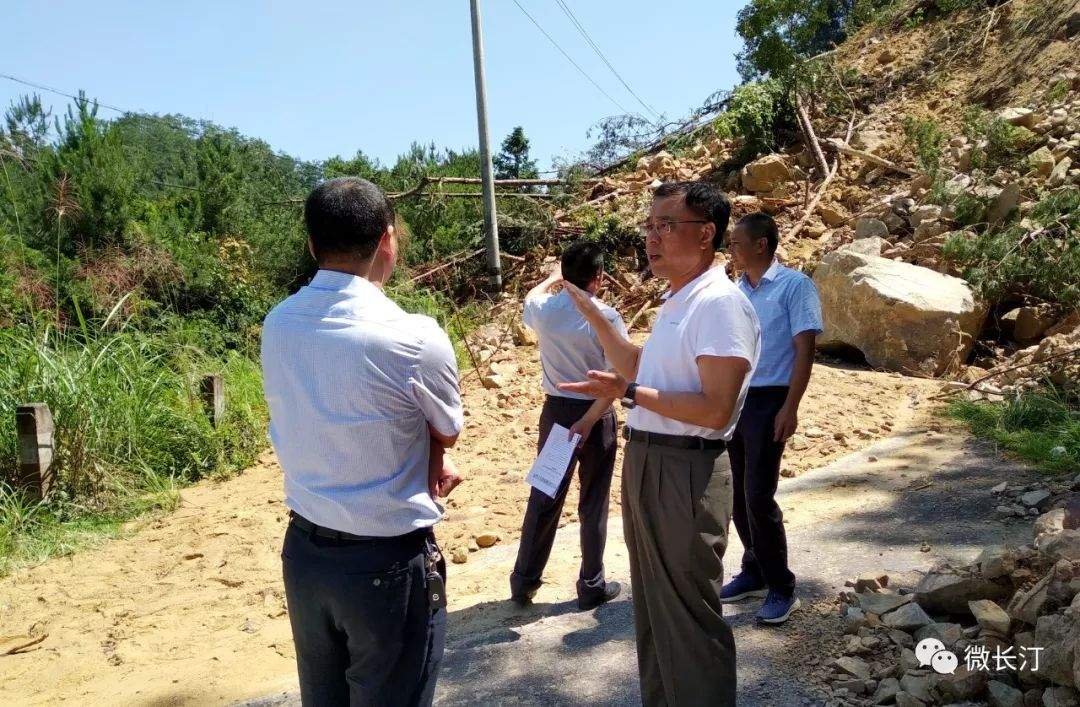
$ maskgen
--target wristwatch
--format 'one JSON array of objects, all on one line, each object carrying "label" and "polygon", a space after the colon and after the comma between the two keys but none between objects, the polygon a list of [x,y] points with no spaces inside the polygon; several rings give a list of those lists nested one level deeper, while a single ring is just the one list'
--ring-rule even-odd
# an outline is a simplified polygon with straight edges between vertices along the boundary
[{"label": "wristwatch", "polygon": [[622,406],[629,409],[636,406],[635,397],[636,399],[636,391],[639,385],[635,382],[630,382],[627,387],[621,400]]}]

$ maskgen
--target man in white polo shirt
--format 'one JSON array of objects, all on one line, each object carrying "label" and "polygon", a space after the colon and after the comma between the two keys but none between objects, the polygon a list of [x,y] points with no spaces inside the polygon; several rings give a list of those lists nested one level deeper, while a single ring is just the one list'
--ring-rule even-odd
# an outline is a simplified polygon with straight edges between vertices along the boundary
[{"label": "man in white polo shirt", "polygon": [[623,340],[581,290],[566,285],[576,304],[597,333],[616,372],[589,371],[588,381],[560,386],[564,390],[602,397],[620,397],[635,407],[628,414],[622,486],[624,529],[629,552],[642,701],[647,705],[734,705],[736,696],[735,649],[732,632],[722,616],[723,557],[733,502],[731,470],[724,449],[735,427],[760,350],[760,328],[751,303],[713,262],[730,218],[730,202],[714,185],[702,182],[663,183],[655,192],[649,215],[642,228],[652,273],[669,281],[669,292],[643,349]]},{"label": "man in white polo shirt", "polygon": [[392,205],[374,184],[359,178],[340,178],[323,183],[308,196],[304,211],[310,251],[320,267],[310,284],[275,307],[265,320],[262,341],[264,388],[270,411],[270,433],[284,474],[286,502],[292,513],[282,552],[284,582],[304,705],[431,705],[446,629],[445,568],[431,530],[443,515],[434,498],[448,495],[461,479],[442,452],[458,438],[463,422],[455,355],[446,333],[430,318],[404,312],[381,291],[393,271],[398,249]]}]

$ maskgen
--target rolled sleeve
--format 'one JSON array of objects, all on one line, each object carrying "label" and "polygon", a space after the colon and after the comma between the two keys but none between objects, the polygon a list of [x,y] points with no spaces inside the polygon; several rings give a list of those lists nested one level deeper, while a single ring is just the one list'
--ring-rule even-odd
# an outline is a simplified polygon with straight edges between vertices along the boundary
[{"label": "rolled sleeve", "polygon": [[735,357],[745,359],[751,367],[755,365],[758,353],[760,335],[758,322],[749,305],[745,309],[732,297],[725,297],[711,301],[698,319],[694,328],[691,343],[695,359],[702,356]]},{"label": "rolled sleeve", "polygon": [[436,329],[425,338],[417,363],[410,367],[407,385],[408,392],[431,426],[439,433],[448,437],[459,435],[463,428],[463,414],[455,352],[448,336],[440,329]]},{"label": "rolled sleeve", "polygon": [[811,331],[818,335],[823,331],[821,304],[816,288],[810,279],[803,275],[791,290],[790,299],[788,305],[790,332],[792,338],[804,332]]}]

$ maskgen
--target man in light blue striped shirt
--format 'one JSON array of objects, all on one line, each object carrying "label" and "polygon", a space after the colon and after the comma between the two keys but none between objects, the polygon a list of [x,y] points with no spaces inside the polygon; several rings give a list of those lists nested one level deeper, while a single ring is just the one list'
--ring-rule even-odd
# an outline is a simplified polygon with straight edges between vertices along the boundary
[{"label": "man in light blue striped shirt", "polygon": [[310,284],[275,307],[263,323],[262,354],[265,393],[270,410],[272,440],[285,476],[286,502],[292,513],[282,552],[284,581],[304,705],[392,704],[431,705],[446,629],[445,568],[431,529],[443,515],[435,497],[447,495],[461,480],[443,449],[453,445],[464,426],[454,351],[447,336],[431,318],[404,312],[381,291],[393,271],[398,251],[392,205],[376,186],[357,177],[328,180],[313,191],[304,206],[310,251],[320,267]]},{"label": "man in light blue striped shirt", "polygon": [[775,261],[779,237],[775,221],[765,213],[752,213],[740,219],[728,239],[733,265],[744,273],[737,284],[753,306],[761,326],[762,348],[739,421],[729,446],[735,502],[732,517],[744,548],[742,571],[723,587],[721,601],[732,602],[755,596],[766,596],[756,618],[766,624],[782,624],[801,603],[795,595],[795,575],[789,570],[787,545],[782,512],[775,499],[785,441],[795,432],[799,405],[809,381],[815,353],[815,338],[822,330],[821,309],[816,289],[808,277]]}]

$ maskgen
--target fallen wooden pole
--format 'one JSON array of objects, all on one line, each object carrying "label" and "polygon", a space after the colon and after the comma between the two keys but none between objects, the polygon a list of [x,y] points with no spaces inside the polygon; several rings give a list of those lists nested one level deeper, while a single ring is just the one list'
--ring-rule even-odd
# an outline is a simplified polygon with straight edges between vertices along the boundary
[{"label": "fallen wooden pole", "polygon": [[408,280],[410,284],[426,278],[433,274],[439,272],[456,264],[470,259],[483,253],[485,249],[481,248],[469,253],[454,257],[445,263],[421,274],[413,277]]},{"label": "fallen wooden pole", "polygon": [[[455,198],[479,198],[484,195],[480,192],[420,192],[409,196],[429,196]],[[554,199],[556,195],[544,193],[524,193],[502,192],[493,194],[497,198],[517,198],[540,199]],[[398,199],[404,198],[390,193],[387,198]]]},{"label": "fallen wooden pole", "polygon": [[[825,195],[829,186],[838,173],[840,164],[840,157],[838,153],[834,164],[809,205],[807,206],[803,216],[789,235],[790,238],[795,238],[800,234],[814,214],[819,204]],[[851,139],[854,129],[854,121],[855,117],[854,113],[849,121],[845,140],[843,144],[846,146]]]},{"label": "fallen wooden pole", "polygon": [[826,176],[830,173],[829,167],[822,151],[820,143],[813,128],[808,112],[800,96],[797,91],[795,98],[798,116],[805,132],[822,174]]},{"label": "fallen wooden pole", "polygon": [[834,138],[828,138],[824,141],[824,145],[842,154],[858,157],[873,164],[910,176],[919,176],[918,172],[902,166],[890,161],[867,152],[853,148]]},{"label": "fallen wooden pole", "polygon": [[[566,180],[557,178],[545,179],[530,179],[526,178],[516,179],[507,178],[509,179],[495,179],[493,183],[497,186],[513,187],[536,186],[559,186],[567,183]],[[435,177],[428,179],[429,183],[462,184],[482,184],[481,179],[477,178],[461,177]],[[578,180],[582,183],[594,183],[601,180],[585,178],[587,179]]]}]

